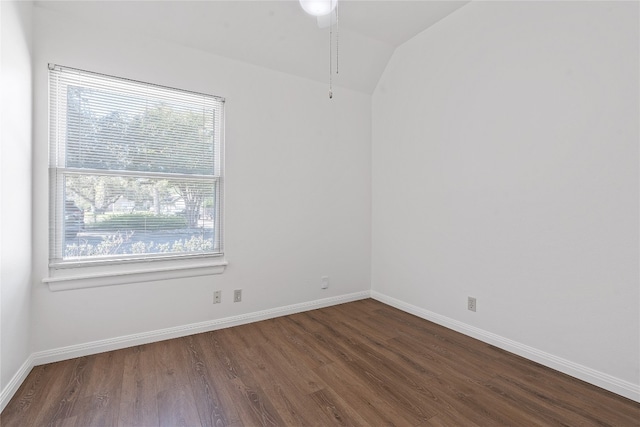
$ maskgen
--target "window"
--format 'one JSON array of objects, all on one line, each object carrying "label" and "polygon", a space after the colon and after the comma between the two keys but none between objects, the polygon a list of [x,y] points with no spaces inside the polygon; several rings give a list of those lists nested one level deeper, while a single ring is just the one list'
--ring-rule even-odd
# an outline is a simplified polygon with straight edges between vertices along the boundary
[{"label": "window", "polygon": [[50,65],[50,267],[55,268],[79,265],[218,256],[222,254],[223,130],[224,99],[217,97],[63,67]]}]

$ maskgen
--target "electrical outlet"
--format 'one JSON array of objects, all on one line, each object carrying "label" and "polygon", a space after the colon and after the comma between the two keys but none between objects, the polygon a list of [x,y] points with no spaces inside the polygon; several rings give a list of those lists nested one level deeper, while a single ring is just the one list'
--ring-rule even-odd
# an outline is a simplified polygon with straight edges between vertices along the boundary
[{"label": "electrical outlet", "polygon": [[239,290],[234,290],[234,302],[241,302],[242,298],[242,290],[238,289]]},{"label": "electrical outlet", "polygon": [[327,289],[329,286],[329,276],[322,276],[321,279],[321,289]]},{"label": "electrical outlet", "polygon": [[476,312],[476,298],[472,297],[468,297],[468,310],[475,312]]},{"label": "electrical outlet", "polygon": [[219,289],[218,291],[214,291],[213,303],[216,304],[221,303],[221,292]]}]

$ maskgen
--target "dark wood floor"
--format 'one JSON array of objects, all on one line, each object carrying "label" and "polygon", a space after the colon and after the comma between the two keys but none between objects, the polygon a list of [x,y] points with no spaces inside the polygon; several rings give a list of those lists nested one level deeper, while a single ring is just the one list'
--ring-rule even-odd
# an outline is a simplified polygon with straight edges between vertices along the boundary
[{"label": "dark wood floor", "polygon": [[636,426],[640,425],[640,404],[587,384],[491,346],[372,300],[364,300],[252,324],[35,367],[1,415],[1,426],[226,426],[312,426],[348,425],[359,426],[551,426]]}]

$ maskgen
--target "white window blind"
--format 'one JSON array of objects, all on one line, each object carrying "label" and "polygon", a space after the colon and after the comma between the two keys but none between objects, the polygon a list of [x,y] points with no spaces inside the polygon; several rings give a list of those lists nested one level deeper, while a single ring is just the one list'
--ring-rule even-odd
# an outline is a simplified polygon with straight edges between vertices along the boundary
[{"label": "white window blind", "polygon": [[50,65],[50,263],[51,267],[111,261],[120,262],[138,259],[210,256],[222,254],[223,140],[224,98],[186,91],[64,67]]}]

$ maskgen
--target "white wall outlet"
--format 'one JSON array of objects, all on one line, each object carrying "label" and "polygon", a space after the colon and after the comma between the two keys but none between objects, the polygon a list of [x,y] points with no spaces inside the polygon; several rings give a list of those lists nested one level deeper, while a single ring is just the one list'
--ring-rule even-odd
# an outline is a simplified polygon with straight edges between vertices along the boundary
[{"label": "white wall outlet", "polygon": [[234,290],[234,302],[241,302],[242,298],[242,290],[238,289],[239,290]]},{"label": "white wall outlet", "polygon": [[476,298],[472,297],[468,297],[468,310],[475,312],[476,312]]},{"label": "white wall outlet", "polygon": [[218,291],[214,291],[213,303],[216,304],[221,303],[221,292],[219,289]]},{"label": "white wall outlet", "polygon": [[321,279],[321,289],[327,289],[329,286],[329,276],[322,276]]}]

